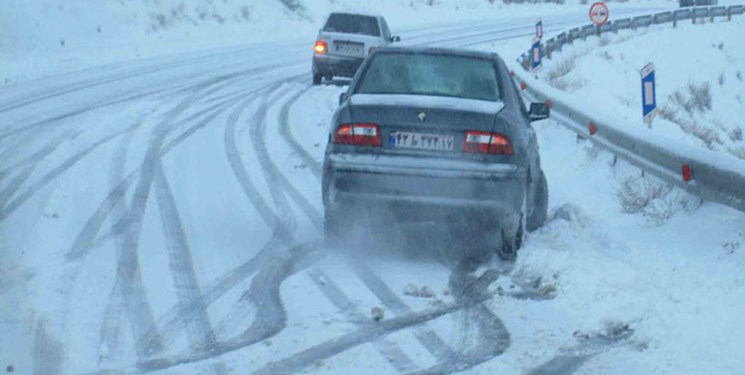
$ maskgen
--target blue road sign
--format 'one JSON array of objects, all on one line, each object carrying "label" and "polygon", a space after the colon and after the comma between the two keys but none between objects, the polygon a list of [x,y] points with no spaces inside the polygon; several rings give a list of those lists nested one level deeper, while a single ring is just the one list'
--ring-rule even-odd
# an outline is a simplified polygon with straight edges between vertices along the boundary
[{"label": "blue road sign", "polygon": [[533,40],[533,44],[531,50],[531,68],[534,70],[540,67],[542,58],[541,53],[540,38],[536,37]]},{"label": "blue road sign", "polygon": [[656,110],[656,86],[654,65],[649,62],[641,71],[642,104],[644,121],[648,124],[651,124],[653,118]]}]

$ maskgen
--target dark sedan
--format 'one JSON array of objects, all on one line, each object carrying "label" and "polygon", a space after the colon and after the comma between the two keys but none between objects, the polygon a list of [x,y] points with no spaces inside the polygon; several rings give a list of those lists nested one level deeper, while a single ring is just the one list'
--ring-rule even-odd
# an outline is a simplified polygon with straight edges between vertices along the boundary
[{"label": "dark sedan", "polygon": [[522,242],[525,231],[540,227],[546,219],[548,200],[547,182],[541,169],[537,140],[530,122],[547,118],[550,110],[545,104],[534,103],[528,112],[502,59],[495,54],[462,50],[423,48],[381,48],[368,58],[354,77],[333,118],[323,168],[323,197],[325,208],[325,233],[328,240],[337,242],[346,239],[355,223],[364,225],[376,222],[385,225],[406,221],[440,221],[463,238],[480,238],[487,246],[475,247],[467,252],[468,258],[483,260],[495,251],[502,259],[513,259]]}]

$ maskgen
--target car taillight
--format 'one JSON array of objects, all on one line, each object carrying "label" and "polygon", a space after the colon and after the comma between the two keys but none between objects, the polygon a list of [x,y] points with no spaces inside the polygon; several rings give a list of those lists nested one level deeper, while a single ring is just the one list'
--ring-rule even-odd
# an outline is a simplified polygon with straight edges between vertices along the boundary
[{"label": "car taillight", "polygon": [[317,41],[314,46],[314,52],[318,54],[326,54],[328,50],[328,46],[327,42],[323,41]]},{"label": "car taillight", "polygon": [[504,135],[500,133],[495,133],[480,131],[472,131],[470,130],[465,132],[465,137],[463,147],[464,152],[475,153],[502,154],[513,154],[513,149],[510,140]]},{"label": "car taillight", "polygon": [[370,49],[369,47],[368,55],[374,54],[372,53],[375,51],[375,47],[371,47]]},{"label": "car taillight", "polygon": [[380,147],[381,143],[380,130],[378,124],[371,124],[343,124],[339,126],[333,136],[332,142],[336,144],[360,146],[365,146]]}]

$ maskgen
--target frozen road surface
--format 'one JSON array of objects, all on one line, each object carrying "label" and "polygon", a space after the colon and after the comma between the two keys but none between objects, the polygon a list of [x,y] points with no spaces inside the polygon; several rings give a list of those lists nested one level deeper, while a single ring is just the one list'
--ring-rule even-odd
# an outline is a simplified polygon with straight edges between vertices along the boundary
[{"label": "frozen road surface", "polygon": [[[743,215],[681,195],[687,208],[661,226],[649,224],[644,217],[621,214],[613,181],[620,175],[638,175],[638,171],[611,160],[550,121],[537,126],[551,192],[551,218],[545,227],[530,235],[518,261],[511,265],[494,260],[477,270],[465,270],[437,255],[451,251],[435,235],[379,249],[361,243],[334,250],[323,246],[320,171],[329,121],[344,87],[310,84],[310,39],[273,45],[260,45],[107,66],[0,89],[0,370],[22,374],[248,374],[320,373],[325,374],[450,373],[454,372],[555,374],[590,373],[726,373],[728,369],[743,369],[743,338],[728,333],[743,326],[730,311],[743,311],[743,257],[734,244],[745,240]],[[532,19],[456,24],[401,33],[405,43],[499,49],[500,43],[533,35]],[[547,32],[583,23],[586,13],[543,18]],[[716,323],[704,319],[682,331],[673,328],[696,321],[703,309],[716,315]],[[688,345],[705,340],[711,346]]]}]

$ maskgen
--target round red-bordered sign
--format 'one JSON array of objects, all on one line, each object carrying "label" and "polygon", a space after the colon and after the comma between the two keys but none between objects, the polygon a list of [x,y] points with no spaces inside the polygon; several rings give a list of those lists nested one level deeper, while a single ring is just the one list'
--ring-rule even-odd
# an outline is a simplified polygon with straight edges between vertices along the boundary
[{"label": "round red-bordered sign", "polygon": [[590,20],[598,26],[601,26],[607,22],[609,18],[609,10],[607,5],[603,2],[595,2],[591,7],[589,13]]}]

